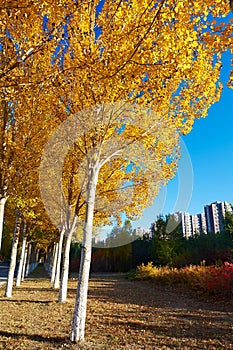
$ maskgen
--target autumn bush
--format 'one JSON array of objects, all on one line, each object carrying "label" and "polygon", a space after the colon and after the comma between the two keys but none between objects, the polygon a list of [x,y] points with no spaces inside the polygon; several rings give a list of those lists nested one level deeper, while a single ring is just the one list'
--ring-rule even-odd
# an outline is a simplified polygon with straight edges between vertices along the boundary
[{"label": "autumn bush", "polygon": [[224,262],[221,266],[205,266],[204,262],[199,265],[192,265],[178,269],[179,268],[171,268],[167,266],[158,267],[154,266],[152,262],[150,262],[146,265],[142,264],[143,265],[138,266],[135,274],[135,279],[142,280],[151,280],[157,283],[171,285],[176,284],[185,285],[197,291],[211,294],[216,293],[224,293],[233,292],[233,263]]},{"label": "autumn bush", "polygon": [[209,267],[208,266],[209,277],[207,281],[207,290],[209,291],[218,292],[224,290],[233,292],[233,264],[231,263],[225,262],[224,264],[217,268],[213,266]]}]

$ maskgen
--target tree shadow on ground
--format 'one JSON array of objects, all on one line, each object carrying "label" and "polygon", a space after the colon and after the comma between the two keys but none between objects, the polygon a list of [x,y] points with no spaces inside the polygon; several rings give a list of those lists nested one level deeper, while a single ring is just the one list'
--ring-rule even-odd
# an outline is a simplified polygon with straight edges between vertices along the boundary
[{"label": "tree shadow on ground", "polygon": [[[112,284],[102,288],[94,283],[90,285],[89,294],[90,304],[96,300],[99,300],[104,303],[118,304],[115,312],[111,314],[111,320],[105,315],[103,321],[107,326],[109,321],[114,328],[127,328],[128,331],[133,333],[143,331],[158,336],[177,339],[193,339],[207,341],[214,339],[221,342],[223,338],[228,344],[232,344],[233,338],[231,333],[232,329],[233,313],[232,305],[229,300],[223,305],[214,302],[210,300],[199,300],[195,293],[178,287],[166,286],[161,286],[145,281],[135,281],[119,280],[117,281],[112,281]],[[92,313],[93,317],[99,318],[98,312],[93,308]]]},{"label": "tree shadow on ground", "polygon": [[[203,297],[193,290],[190,290],[184,286],[178,286],[160,285],[147,281],[130,281],[126,279],[110,280],[106,281],[105,278],[92,280],[93,283],[89,289],[88,294],[89,299],[100,296],[107,301],[112,301],[116,303],[130,303],[143,306],[151,307],[155,307],[190,310],[202,309],[203,310],[215,312],[222,312],[233,313],[233,298],[229,298],[226,300],[221,300],[221,298],[213,298]],[[102,283],[102,286],[97,284]]]},{"label": "tree shadow on ground", "polygon": [[18,291],[22,292],[20,291],[29,292],[56,292],[54,293],[58,292],[58,289],[55,289],[51,287],[48,288],[44,287],[37,286],[33,287],[17,287],[13,290],[16,292]]},{"label": "tree shadow on ground", "polygon": [[[210,316],[209,320],[205,319],[203,320],[202,316],[199,316],[199,322],[192,322],[191,318],[187,318],[186,320],[182,320],[182,322],[177,322],[175,325],[167,319],[168,322],[164,322],[164,324],[157,324],[156,321],[152,322],[142,322],[136,319],[133,321],[123,321],[118,319],[111,324],[116,327],[126,327],[132,331],[136,331],[137,332],[142,330],[146,332],[151,331],[154,335],[158,336],[174,338],[194,338],[198,340],[219,339],[224,337],[226,341],[227,340],[231,341],[232,337],[230,331],[230,327],[226,327],[219,324],[213,325],[211,321],[213,321]],[[204,324],[205,322],[205,327],[199,326]],[[176,317],[177,315],[172,316]]]},{"label": "tree shadow on ground", "polygon": [[[58,337],[60,336],[52,337],[48,337],[38,334],[17,333],[16,333],[4,331],[0,331],[0,336],[10,338],[20,338],[24,337],[30,340],[41,342],[51,342],[59,344],[67,342],[67,337]],[[30,350],[32,350],[31,348]]]},{"label": "tree shadow on ground", "polygon": [[25,303],[45,304],[48,305],[54,303],[54,301],[52,300],[46,300],[48,301],[43,300],[39,300],[23,299],[0,299],[0,304],[5,302],[10,303],[18,303],[16,304]]}]

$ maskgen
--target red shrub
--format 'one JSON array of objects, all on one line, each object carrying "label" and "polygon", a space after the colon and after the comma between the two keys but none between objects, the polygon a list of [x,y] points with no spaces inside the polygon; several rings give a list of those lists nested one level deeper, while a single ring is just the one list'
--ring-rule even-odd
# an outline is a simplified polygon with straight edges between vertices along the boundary
[{"label": "red shrub", "polygon": [[227,290],[233,291],[233,264],[231,263],[225,262],[222,266],[218,267],[210,266],[212,267],[207,267],[209,275],[209,277],[207,281],[207,290],[210,291],[215,292]]}]

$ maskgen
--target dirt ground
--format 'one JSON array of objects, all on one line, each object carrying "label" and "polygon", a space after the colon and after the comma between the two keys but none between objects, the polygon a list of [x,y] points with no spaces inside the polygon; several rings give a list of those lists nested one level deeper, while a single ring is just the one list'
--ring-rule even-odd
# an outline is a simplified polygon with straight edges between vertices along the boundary
[{"label": "dirt ground", "polygon": [[90,280],[86,329],[86,341],[82,344],[73,344],[69,340],[77,283],[77,279],[69,279],[68,302],[60,304],[57,303],[58,291],[52,289],[49,279],[44,279],[39,270],[30,278],[24,281],[21,286],[13,289],[13,296],[10,300],[4,297],[4,287],[0,288],[0,349],[26,349],[30,350],[39,349],[94,349],[182,349],[233,349],[233,300],[222,300],[197,296],[194,292],[175,287],[158,286],[150,282],[140,281],[131,281],[119,276],[93,276]]}]

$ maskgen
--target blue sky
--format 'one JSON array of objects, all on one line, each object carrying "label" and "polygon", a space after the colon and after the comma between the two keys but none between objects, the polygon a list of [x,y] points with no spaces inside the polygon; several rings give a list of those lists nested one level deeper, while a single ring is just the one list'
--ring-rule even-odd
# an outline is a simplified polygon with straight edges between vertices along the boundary
[{"label": "blue sky", "polygon": [[[134,227],[141,226],[148,228],[159,213],[165,214],[173,212],[177,210],[187,211],[191,214],[203,212],[203,206],[217,200],[233,202],[233,89],[229,89],[226,84],[229,76],[231,55],[228,53],[224,55],[221,77],[224,86],[220,101],[211,107],[207,117],[195,121],[192,131],[186,136],[182,138],[187,150],[183,154],[178,172],[175,178],[164,188],[156,199],[152,207],[145,210],[142,219],[132,223]],[[182,186],[187,198],[176,205]],[[191,163],[185,167],[185,163],[189,154]],[[183,175],[182,180],[179,180],[179,174]],[[193,178],[190,171],[193,170]],[[183,173],[188,170],[187,174]]]}]

